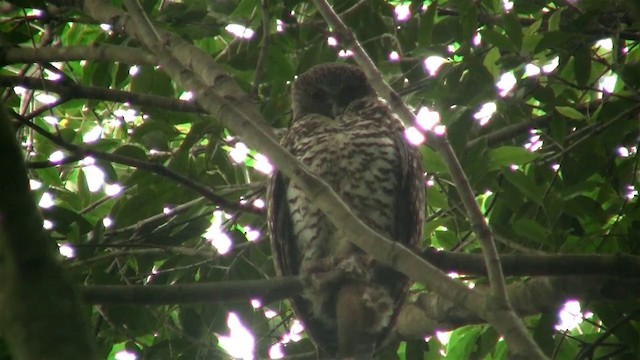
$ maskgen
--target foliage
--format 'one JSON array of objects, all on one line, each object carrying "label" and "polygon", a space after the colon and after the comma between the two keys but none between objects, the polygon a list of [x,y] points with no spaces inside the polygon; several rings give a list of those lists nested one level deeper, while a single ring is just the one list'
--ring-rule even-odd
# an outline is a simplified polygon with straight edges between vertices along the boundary
[{"label": "foliage", "polygon": [[[456,0],[396,2],[335,1],[334,8],[355,33],[385,78],[411,107],[436,110],[496,238],[500,253],[540,252],[552,254],[639,254],[640,215],[637,192],[640,86],[640,7],[633,1],[542,1]],[[4,66],[0,78],[4,86],[3,100],[13,111],[17,138],[22,143],[34,190],[51,236],[62,250],[74,249],[74,256],[62,259],[76,284],[158,285],[222,282],[274,278],[263,212],[264,187],[269,170],[262,155],[246,147],[214,118],[190,103],[175,101],[186,96],[141,47],[115,27],[104,26],[78,11],[69,13],[42,1],[4,3],[1,27]],[[179,35],[213,56],[249,95],[273,128],[285,128],[290,116],[289,86],[295,75],[321,62],[350,60],[341,45],[326,41],[333,35],[312,4],[302,1],[261,2],[257,0],[191,1],[183,3],[147,0],[141,3],[160,28]],[[257,309],[247,300],[217,304],[91,307],[91,315],[101,356],[111,358],[124,349],[144,359],[198,359],[227,357],[219,339],[228,332],[228,312],[233,312],[254,333],[256,358],[268,358],[270,348],[290,332],[294,323],[287,303],[278,301]],[[555,310],[525,319],[542,349],[560,359],[574,358],[585,348],[583,356],[637,358],[638,346],[637,301],[580,303],[591,314],[577,329],[555,330]],[[481,253],[446,169],[428,145],[421,146],[429,179],[427,194],[429,222],[425,225],[424,246],[472,254]],[[506,358],[506,350],[498,335],[486,325],[470,325],[452,331],[447,347],[434,336],[427,343],[410,341],[397,346],[399,358],[438,358],[443,350],[453,358]],[[311,346],[306,339],[286,344],[285,354],[310,354]],[[256,32],[250,39],[234,35],[226,27],[236,23]],[[227,239],[233,246],[227,254],[214,252],[210,240],[221,249]],[[436,72],[428,64],[441,58],[443,63]],[[482,277],[467,277],[479,286],[486,282]],[[18,52],[34,48],[42,52]]]}]

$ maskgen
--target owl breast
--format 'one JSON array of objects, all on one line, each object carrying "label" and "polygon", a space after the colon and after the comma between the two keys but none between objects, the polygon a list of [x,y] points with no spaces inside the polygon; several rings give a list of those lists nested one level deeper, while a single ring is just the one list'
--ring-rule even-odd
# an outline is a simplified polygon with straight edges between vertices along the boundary
[{"label": "owl breast", "polygon": [[[382,117],[353,112],[348,112],[334,119],[314,114],[307,115],[295,122],[290,132],[297,135],[290,142],[290,151],[331,186],[361,220],[384,236],[393,237],[394,232],[395,194],[402,165],[397,142],[398,133],[402,128],[401,123],[392,124],[396,119],[391,116]],[[346,256],[356,251],[349,241],[340,237],[334,226],[319,209],[314,206],[294,183],[290,183],[286,193],[290,209],[296,209],[291,213],[292,225],[297,240],[298,254],[303,254],[300,260],[301,269],[317,260],[332,256]]]}]

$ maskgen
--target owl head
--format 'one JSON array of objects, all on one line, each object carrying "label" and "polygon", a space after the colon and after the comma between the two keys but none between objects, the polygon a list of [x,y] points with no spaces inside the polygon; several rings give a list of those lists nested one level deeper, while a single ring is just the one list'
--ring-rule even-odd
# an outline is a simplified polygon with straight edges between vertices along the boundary
[{"label": "owl head", "polygon": [[292,94],[293,116],[294,121],[308,114],[321,114],[331,118],[335,118],[340,115],[354,102],[359,100],[377,97],[375,92],[368,82],[366,76],[358,67],[349,64],[327,63],[314,66],[309,70],[298,76],[293,86]]}]

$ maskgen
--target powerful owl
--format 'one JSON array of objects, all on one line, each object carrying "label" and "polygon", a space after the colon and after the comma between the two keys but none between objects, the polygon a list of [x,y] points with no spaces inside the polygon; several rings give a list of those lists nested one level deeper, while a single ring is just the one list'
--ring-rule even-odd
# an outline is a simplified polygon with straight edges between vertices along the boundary
[{"label": "powerful owl", "polygon": [[[421,156],[405,139],[403,125],[383,100],[379,99],[360,69],[352,65],[330,63],[316,66],[299,76],[294,83],[292,93],[293,119],[282,140],[282,145],[331,186],[361,220],[382,235],[412,248],[420,242],[424,213],[424,179]],[[277,171],[272,178],[269,188],[268,214],[274,262],[279,275],[302,275],[304,293],[292,299],[294,311],[304,325],[307,333],[317,346],[320,358],[347,358],[368,359],[384,345],[408,290],[409,281],[406,277],[378,263],[350,242],[344,231],[339,231],[303,192],[299,187]]]}]

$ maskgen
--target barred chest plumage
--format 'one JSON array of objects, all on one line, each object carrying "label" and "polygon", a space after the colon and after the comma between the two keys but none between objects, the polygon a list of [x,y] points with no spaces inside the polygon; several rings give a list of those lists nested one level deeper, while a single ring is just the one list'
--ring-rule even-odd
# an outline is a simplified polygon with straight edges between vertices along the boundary
[{"label": "barred chest plumage", "polygon": [[[383,103],[376,104],[355,102],[346,113],[334,119],[312,113],[296,121],[290,130],[291,137],[285,140],[285,146],[333,188],[359,218],[386,237],[390,237],[395,233],[394,224],[395,201],[394,196],[398,186],[400,172],[403,166],[398,142],[398,132],[402,132],[403,128],[399,120],[389,113]],[[295,184],[290,183],[287,193],[293,228],[297,239],[299,252],[302,256],[301,265],[330,256],[346,255],[353,252],[353,246],[346,240],[339,237],[333,225],[307,198]]]}]

